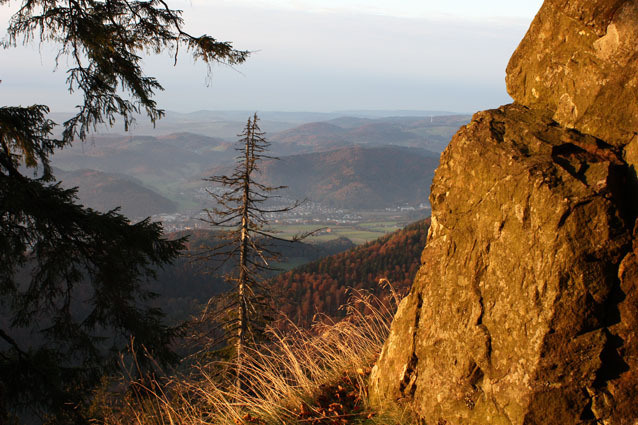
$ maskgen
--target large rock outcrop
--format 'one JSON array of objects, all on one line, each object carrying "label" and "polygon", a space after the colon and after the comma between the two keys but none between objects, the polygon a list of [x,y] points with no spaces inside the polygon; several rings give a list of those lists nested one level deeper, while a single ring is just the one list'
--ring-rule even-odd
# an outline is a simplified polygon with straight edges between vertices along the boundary
[{"label": "large rock outcrop", "polygon": [[[407,403],[427,425],[460,424],[637,424],[638,420],[638,245],[636,231],[638,188],[634,164],[638,164],[638,143],[633,139],[638,126],[610,113],[605,107],[605,99],[626,99],[625,109],[638,112],[638,96],[630,100],[629,90],[621,82],[634,77],[633,63],[615,77],[616,91],[600,94],[608,89],[583,80],[592,74],[585,68],[552,76],[543,70],[564,60],[549,53],[555,47],[559,56],[570,56],[559,49],[573,49],[572,60],[605,37],[614,22],[620,35],[636,1],[546,1],[508,68],[508,86],[517,103],[474,115],[472,122],[458,131],[443,154],[431,188],[432,222],[420,269],[411,291],[400,306],[380,358],[371,375],[371,399],[379,405]],[[588,28],[599,37],[560,47],[553,38],[574,28]],[[562,114],[563,87],[575,103],[581,97],[591,103],[567,119]],[[602,75],[614,67],[615,59],[590,65]],[[531,82],[545,82],[532,92]],[[632,23],[638,29],[638,15]]]},{"label": "large rock outcrop", "polygon": [[515,101],[528,106],[546,108],[560,124],[600,138],[613,145],[627,144],[634,136],[638,128],[638,30],[638,2],[623,0],[546,0],[533,22],[527,34],[512,57],[508,66],[506,79],[508,91]]}]

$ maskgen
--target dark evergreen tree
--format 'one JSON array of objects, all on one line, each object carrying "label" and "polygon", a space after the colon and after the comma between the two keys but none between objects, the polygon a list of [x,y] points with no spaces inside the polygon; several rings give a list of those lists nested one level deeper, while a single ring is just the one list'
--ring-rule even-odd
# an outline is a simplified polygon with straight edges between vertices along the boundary
[{"label": "dark evergreen tree", "polygon": [[207,222],[213,226],[229,229],[224,233],[227,240],[204,257],[221,259],[222,264],[229,261],[236,262],[235,272],[227,275],[227,280],[234,288],[224,297],[225,301],[220,308],[206,312],[204,319],[221,323],[225,330],[223,338],[232,351],[236,366],[237,386],[242,384],[242,364],[247,346],[253,345],[263,337],[265,326],[268,322],[272,306],[264,274],[273,270],[272,264],[279,259],[279,254],[271,246],[276,241],[297,242],[310,234],[301,235],[289,240],[279,238],[268,227],[268,215],[286,212],[296,208],[300,203],[296,202],[292,205],[280,207],[272,207],[272,201],[277,197],[274,192],[285,187],[271,187],[258,181],[259,163],[266,158],[273,159],[265,153],[270,145],[259,126],[259,119],[256,113],[249,119],[238,141],[236,165],[231,176],[214,176],[207,179],[223,191],[208,190],[218,206],[207,211],[208,217]]},{"label": "dark evergreen tree", "polygon": [[[161,312],[145,305],[152,295],[144,286],[157,268],[172,261],[183,247],[183,240],[169,241],[162,237],[161,226],[147,220],[133,224],[117,212],[100,213],[77,204],[76,190],[63,189],[55,181],[49,165],[50,155],[75,140],[82,140],[100,123],[113,124],[119,116],[128,128],[137,113],[146,113],[153,121],[164,115],[153,99],[154,92],[163,88],[155,79],[144,74],[141,65],[141,53],[172,49],[176,57],[181,45],[207,64],[243,62],[248,54],[207,36],[193,37],[182,29],[181,11],[171,10],[165,1],[93,0],[23,0],[10,21],[5,48],[35,39],[55,43],[60,47],[58,58],[71,62],[67,81],[69,91],[81,91],[84,99],[75,116],[65,123],[61,139],[51,137],[55,123],[47,119],[48,107],[0,107],[0,424],[19,420],[21,415],[47,423],[87,423],[85,408],[99,379],[113,367],[120,352],[129,344],[143,346],[160,361],[170,361],[173,356],[168,346],[175,331],[163,325]],[[9,0],[0,0],[0,7],[9,4]]]}]

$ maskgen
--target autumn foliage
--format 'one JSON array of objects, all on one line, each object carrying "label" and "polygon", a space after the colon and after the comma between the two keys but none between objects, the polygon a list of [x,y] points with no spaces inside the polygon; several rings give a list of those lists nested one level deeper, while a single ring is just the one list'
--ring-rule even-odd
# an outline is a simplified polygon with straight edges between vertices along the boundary
[{"label": "autumn foliage", "polygon": [[339,309],[347,300],[347,288],[364,289],[380,296],[384,288],[378,284],[380,279],[387,279],[400,293],[408,290],[420,265],[420,256],[425,244],[430,220],[426,219],[409,225],[403,229],[356,248],[312,262],[280,275],[273,279],[272,284],[273,289],[282,295],[276,298],[287,301],[278,307],[281,312],[298,325],[307,327],[313,322],[314,315],[321,314],[333,318],[341,318],[345,313]]}]

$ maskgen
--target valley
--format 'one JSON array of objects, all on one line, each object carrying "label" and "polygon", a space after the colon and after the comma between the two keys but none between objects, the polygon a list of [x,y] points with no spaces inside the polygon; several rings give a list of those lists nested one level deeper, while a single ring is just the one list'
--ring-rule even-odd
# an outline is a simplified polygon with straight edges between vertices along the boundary
[{"label": "valley", "polygon": [[[263,112],[262,126],[271,145],[269,154],[279,159],[268,159],[261,165],[260,179],[270,186],[288,186],[279,192],[278,206],[290,205],[296,200],[306,200],[297,210],[271,216],[271,226],[285,236],[319,228],[323,229],[312,238],[315,242],[345,237],[358,244],[365,243],[429,215],[429,187],[442,150],[457,129],[469,120],[470,116],[439,112],[417,111],[352,112],[330,114]],[[154,128],[142,125],[125,134],[119,134],[117,128],[104,130],[83,144],[79,143],[56,153],[52,162],[64,187],[79,187],[79,201],[102,212],[121,206],[121,211],[134,222],[148,217],[163,224],[168,232],[207,228],[204,209],[214,207],[208,191],[220,190],[203,181],[206,177],[231,173],[234,161],[236,136],[249,112],[202,111],[189,114],[170,113]]]},{"label": "valley", "polygon": [[[420,253],[425,245],[430,219],[416,221],[400,228],[382,227],[385,223],[376,223],[378,233],[386,234],[356,247],[356,233],[346,233],[349,237],[338,237],[334,233],[329,237],[319,237],[309,242],[279,243],[274,247],[281,255],[281,261],[269,276],[268,286],[274,294],[275,310],[300,325],[310,326],[314,315],[318,313],[334,318],[343,317],[343,311],[338,308],[347,300],[349,288],[368,291],[380,297],[388,295],[388,289],[379,284],[380,279],[387,279],[396,291],[403,293],[407,292],[420,264]],[[188,251],[173,264],[158,272],[157,278],[152,284],[152,290],[160,296],[153,302],[166,313],[170,322],[175,323],[188,319],[199,314],[210,298],[228,292],[229,284],[221,277],[233,267],[229,263],[218,269],[219,265],[213,261],[203,259],[200,255],[218,244],[218,235],[209,229],[168,234],[171,239],[190,235],[187,244]],[[303,231],[301,226],[290,230]]]}]

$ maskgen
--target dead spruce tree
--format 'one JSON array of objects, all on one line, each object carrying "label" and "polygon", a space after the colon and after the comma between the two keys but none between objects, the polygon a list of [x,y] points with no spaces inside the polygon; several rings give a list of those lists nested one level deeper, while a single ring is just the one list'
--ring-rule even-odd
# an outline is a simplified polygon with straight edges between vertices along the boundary
[{"label": "dead spruce tree", "polygon": [[278,159],[265,154],[270,146],[259,126],[259,119],[256,113],[248,121],[238,141],[236,164],[231,176],[215,176],[205,179],[221,188],[221,192],[209,189],[208,192],[218,204],[215,208],[206,210],[208,217],[205,221],[215,227],[224,228],[223,241],[205,256],[209,259],[216,260],[222,265],[233,261],[233,272],[226,274],[226,280],[233,285],[232,291],[228,293],[222,306],[205,313],[204,318],[221,322],[224,328],[224,341],[232,351],[238,388],[242,386],[242,365],[247,347],[256,343],[262,337],[272,309],[264,279],[265,272],[275,270],[272,265],[280,256],[273,246],[274,242],[296,242],[312,234],[298,235],[289,240],[277,237],[268,226],[268,214],[288,212],[300,205],[298,201],[283,207],[268,207],[268,202],[279,196],[272,193],[286,186],[272,187],[257,181],[260,162],[265,159]]}]

